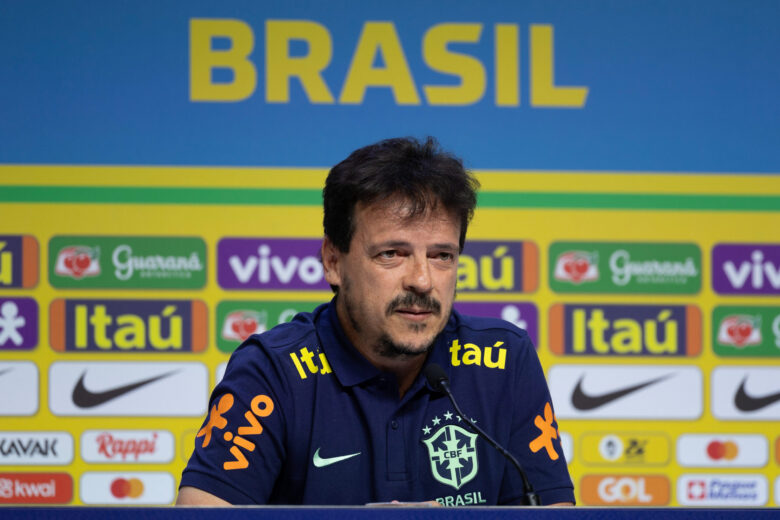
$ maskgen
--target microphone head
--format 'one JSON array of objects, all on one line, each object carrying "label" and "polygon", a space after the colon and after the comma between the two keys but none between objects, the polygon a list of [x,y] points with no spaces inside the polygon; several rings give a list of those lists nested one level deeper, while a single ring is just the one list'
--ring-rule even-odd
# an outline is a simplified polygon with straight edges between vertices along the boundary
[{"label": "microphone head", "polygon": [[424,373],[428,383],[434,390],[440,393],[446,392],[442,384],[443,383],[448,383],[448,377],[445,371],[439,364],[431,363],[424,368]]}]

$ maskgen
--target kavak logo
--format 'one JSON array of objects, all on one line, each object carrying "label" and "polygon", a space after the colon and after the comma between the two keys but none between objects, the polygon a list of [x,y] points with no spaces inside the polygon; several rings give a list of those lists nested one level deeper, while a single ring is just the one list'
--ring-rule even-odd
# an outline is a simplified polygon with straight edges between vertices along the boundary
[{"label": "kavak logo", "polygon": [[198,300],[83,300],[55,299],[50,305],[50,343],[53,350],[65,352],[195,352],[204,350],[208,342],[207,329],[207,310],[205,304]]},{"label": "kavak logo", "polygon": [[646,293],[667,294],[695,294],[701,289],[701,253],[698,245],[687,243],[655,243],[557,242],[550,245],[550,286],[555,292],[575,293],[617,293],[640,294]]},{"label": "kavak logo", "polygon": [[73,479],[68,473],[4,473],[0,472],[0,505],[11,504],[69,504],[73,498]]},{"label": "kavak logo", "polygon": [[199,416],[204,413],[208,395],[208,375],[205,365],[193,362],[171,363],[137,362],[55,362],[50,366],[49,379],[49,408],[55,415],[70,416]]},{"label": "kavak logo", "polygon": [[465,484],[474,479],[478,472],[478,459],[476,445],[478,435],[470,432],[457,424],[461,419],[449,411],[433,418],[430,426],[426,425],[422,430],[424,437],[423,442],[427,448],[433,477],[439,482],[458,490]]},{"label": "kavak logo", "polygon": [[680,465],[684,467],[763,467],[767,464],[769,457],[769,446],[767,438],[762,435],[752,434],[684,434],[677,438],[677,459]]},{"label": "kavak logo", "polygon": [[[598,257],[598,253],[594,251],[590,251],[568,250],[556,255],[553,268],[550,270],[555,281],[569,282],[576,285],[585,282],[591,282],[599,280]],[[550,257],[552,260],[554,252],[551,249]]]},{"label": "kavak logo", "polygon": [[241,289],[252,290],[261,289],[274,290],[285,289],[308,290],[329,290],[329,286],[324,280],[323,269],[319,256],[322,240],[318,239],[227,238],[222,238],[217,245],[217,272],[219,287],[226,289]]},{"label": "kavak logo", "polygon": [[168,473],[162,472],[84,472],[81,477],[79,485],[81,500],[84,504],[91,505],[137,504],[152,505],[167,505],[173,503],[175,491],[175,482],[173,476]]},{"label": "kavak logo", "polygon": [[670,499],[670,483],[668,477],[657,475],[586,475],[581,481],[581,494],[584,505],[605,505],[638,506],[667,505]]},{"label": "kavak logo", "polygon": [[253,334],[260,334],[282,323],[289,322],[298,312],[310,312],[319,304],[315,302],[289,301],[221,301],[217,307],[217,348],[224,352],[232,352],[243,341]]},{"label": "kavak logo", "polygon": [[780,245],[774,244],[717,244],[712,251],[712,265],[713,287],[714,291],[721,294],[735,294],[780,295]]},{"label": "kavak logo", "polygon": [[556,404],[556,415],[561,418],[636,419],[698,419],[702,413],[702,375],[698,367],[673,365],[666,366],[660,365],[648,366],[616,365],[554,365],[549,372],[549,384],[553,400]]},{"label": "kavak logo", "polygon": [[532,241],[486,241],[472,240],[467,242],[459,258],[457,273],[457,289],[460,293],[485,291],[496,292],[534,292],[538,287],[539,278],[538,269],[538,246]]},{"label": "kavak logo", "polygon": [[84,461],[92,463],[168,463],[174,458],[174,438],[171,432],[163,430],[90,430],[84,432],[81,437],[81,456]]},{"label": "kavak logo", "polygon": [[715,417],[722,420],[764,420],[775,421],[780,420],[780,367],[726,366],[715,367],[712,373],[712,412]]},{"label": "kavak logo", "polygon": [[718,356],[729,357],[780,357],[780,307],[774,306],[718,306],[713,311],[713,350]]},{"label": "kavak logo", "polygon": [[38,345],[38,304],[33,298],[0,298],[0,350],[29,350]]},{"label": "kavak logo", "polygon": [[0,431],[0,465],[63,465],[71,463],[73,459],[73,439],[69,433],[63,432]]},{"label": "kavak logo", "polygon": [[38,242],[34,237],[27,235],[0,235],[0,288],[31,288],[36,286],[38,282],[39,259]]},{"label": "kavak logo", "polygon": [[484,317],[490,317],[503,319],[522,329],[526,330],[533,344],[538,346],[538,313],[537,308],[533,303],[525,302],[464,302],[456,301],[454,304],[454,309],[463,314]]},{"label": "kavak logo", "polygon": [[739,507],[762,506],[766,504],[768,499],[768,483],[764,475],[741,474],[737,475],[721,474],[715,475],[693,474],[684,474],[677,480],[677,501],[684,506],[732,506]]},{"label": "kavak logo", "polygon": [[35,414],[39,407],[39,381],[38,368],[35,363],[27,361],[0,361],[0,410],[0,416],[30,416]]},{"label": "kavak logo", "polygon": [[604,464],[627,466],[633,465],[642,466],[659,466],[667,464],[670,458],[670,442],[666,434],[647,432],[626,432],[604,433],[593,432],[584,434],[581,439],[582,445],[582,457],[584,462],[589,465],[606,465]]},{"label": "kavak logo", "polygon": [[[100,248],[96,246],[72,245],[57,249],[50,242],[50,250],[52,254],[56,251],[53,268],[55,275],[61,277],[67,277],[78,280],[90,277],[95,277],[101,275],[100,260]],[[55,277],[50,277],[50,281],[54,284]]]},{"label": "kavak logo", "polygon": [[701,312],[696,306],[658,305],[629,305],[553,304],[549,312],[549,339],[550,349],[553,353],[561,355],[633,356],[697,356],[701,351]]},{"label": "kavak logo", "polygon": [[49,243],[50,259],[50,283],[58,288],[191,289],[203,288],[206,280],[206,245],[202,239],[189,237],[118,237],[96,236],[58,236],[52,238]]}]

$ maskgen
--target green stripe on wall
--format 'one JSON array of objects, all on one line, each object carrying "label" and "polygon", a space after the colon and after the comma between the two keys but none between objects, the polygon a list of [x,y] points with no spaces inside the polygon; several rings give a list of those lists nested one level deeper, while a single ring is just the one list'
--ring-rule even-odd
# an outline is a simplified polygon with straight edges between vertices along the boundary
[{"label": "green stripe on wall", "polygon": [[[77,186],[5,186],[0,189],[0,202],[31,203],[98,203],[121,204],[185,204],[321,206],[321,190],[314,189],[234,188],[129,187]],[[652,194],[625,193],[497,192],[485,191],[479,195],[479,206],[483,208],[541,208],[667,210],[747,211],[780,211],[780,196],[746,195]]]}]

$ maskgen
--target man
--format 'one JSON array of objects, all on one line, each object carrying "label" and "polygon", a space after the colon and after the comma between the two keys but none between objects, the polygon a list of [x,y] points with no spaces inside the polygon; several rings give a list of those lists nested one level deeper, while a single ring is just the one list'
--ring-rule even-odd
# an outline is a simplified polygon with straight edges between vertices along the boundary
[{"label": "man", "polygon": [[[422,368],[434,363],[443,367],[460,408],[520,460],[543,504],[574,503],[573,488],[561,449],[548,390],[534,349],[525,332],[501,320],[461,316],[452,309],[456,289],[458,258],[476,202],[477,181],[463,167],[461,160],[441,151],[430,137],[424,144],[411,139],[391,139],[357,150],[330,171],[324,190],[324,239],[321,250],[325,278],[336,294],[331,302],[247,341],[233,354],[224,377],[211,396],[210,413],[196,438],[195,450],[182,478],[178,504],[317,504],[346,505],[399,501],[436,501],[443,505],[521,504],[525,500],[520,475],[497,451],[473,434],[456,414],[449,400],[427,384]],[[479,363],[460,363],[468,355]]]}]

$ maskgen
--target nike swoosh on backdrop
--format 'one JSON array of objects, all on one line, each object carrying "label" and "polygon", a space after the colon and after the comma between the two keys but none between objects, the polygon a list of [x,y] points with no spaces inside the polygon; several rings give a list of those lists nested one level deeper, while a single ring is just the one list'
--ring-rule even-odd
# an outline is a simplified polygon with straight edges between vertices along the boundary
[{"label": "nike swoosh on backdrop", "polygon": [[0,375],[2,375],[9,372],[13,370],[13,368],[8,368],[4,370],[0,370]]},{"label": "nike swoosh on backdrop", "polygon": [[359,452],[342,456],[323,458],[319,455],[320,447],[314,452],[313,461],[314,466],[320,468],[357,456],[361,454],[361,452]]},{"label": "nike swoosh on backdrop", "polygon": [[737,409],[747,412],[757,411],[758,410],[768,406],[780,400],[780,392],[759,397],[754,397],[747,394],[745,388],[747,377],[745,377],[740,385],[734,398],[734,403]]},{"label": "nike swoosh on backdrop", "polygon": [[85,387],[84,382],[86,374],[86,369],[73,389],[72,396],[73,403],[78,407],[83,408],[91,408],[105,403],[141,387],[169,376],[177,371],[172,371],[147,379],[100,392],[92,392]]},{"label": "nike swoosh on backdrop", "polygon": [[618,399],[651,385],[659,382],[672,376],[674,374],[669,374],[635,385],[599,395],[590,395],[585,393],[582,388],[582,383],[584,379],[585,375],[583,374],[578,381],[571,398],[572,405],[577,409],[582,410],[593,410]]}]

